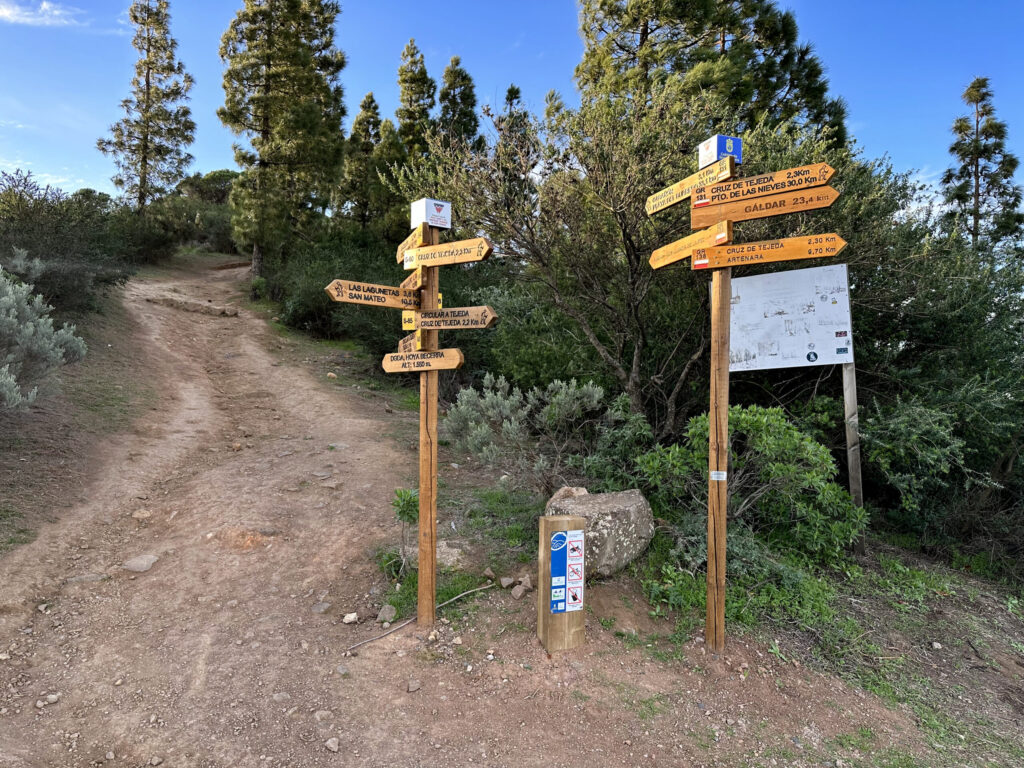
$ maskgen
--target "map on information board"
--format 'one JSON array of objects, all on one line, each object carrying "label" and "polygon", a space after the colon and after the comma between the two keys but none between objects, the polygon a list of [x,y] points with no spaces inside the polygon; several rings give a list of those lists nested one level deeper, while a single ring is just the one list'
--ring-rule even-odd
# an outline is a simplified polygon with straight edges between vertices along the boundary
[{"label": "map on information board", "polygon": [[847,265],[841,264],[732,279],[730,346],[730,372],[852,363],[854,359]]}]

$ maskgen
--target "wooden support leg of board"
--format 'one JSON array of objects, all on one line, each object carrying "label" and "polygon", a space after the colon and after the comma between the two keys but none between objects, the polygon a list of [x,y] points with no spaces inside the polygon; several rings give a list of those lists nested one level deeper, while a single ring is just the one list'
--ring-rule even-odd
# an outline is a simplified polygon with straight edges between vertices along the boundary
[{"label": "wooden support leg of board", "polygon": [[[438,451],[437,439],[438,419],[438,370],[420,373],[419,503],[417,623],[422,627],[432,626],[435,620],[436,582],[437,489]],[[439,287],[438,267],[424,267],[423,271],[423,286],[421,290],[421,307],[436,307]],[[423,349],[430,352],[438,349],[438,331],[422,331]],[[431,227],[431,244],[438,244],[440,230]]]},{"label": "wooden support leg of board", "polygon": [[714,653],[722,653],[725,647],[726,524],[727,519],[729,446],[728,431],[731,282],[731,267],[713,271],[711,297],[711,372],[709,426],[709,479],[707,557],[707,588],[705,637],[706,647]]},{"label": "wooden support leg of board", "polygon": [[[842,364],[845,426],[846,435],[849,482],[850,493],[854,504],[859,507],[863,507],[864,502],[862,481],[858,410],[855,365],[854,363]],[[865,554],[865,541],[863,535],[854,544],[855,551],[859,554]]]},{"label": "wooden support leg of board", "polygon": [[[537,635],[548,653],[575,648],[583,645],[585,638],[585,616],[583,610],[573,610],[557,613],[552,613],[552,568],[552,550],[551,543],[552,535],[560,531],[585,531],[586,521],[582,516],[543,516],[539,518],[539,531],[537,601],[538,620]],[[561,586],[566,587],[564,581]]]}]

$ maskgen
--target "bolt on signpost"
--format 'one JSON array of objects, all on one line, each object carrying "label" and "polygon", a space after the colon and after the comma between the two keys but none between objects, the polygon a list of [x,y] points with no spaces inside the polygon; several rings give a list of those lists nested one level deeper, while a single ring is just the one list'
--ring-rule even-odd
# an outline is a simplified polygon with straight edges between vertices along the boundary
[{"label": "bolt on signpost", "polygon": [[835,189],[825,186],[835,171],[825,163],[799,167],[761,176],[735,179],[735,165],[742,161],[742,142],[736,137],[715,136],[700,145],[700,167],[698,173],[647,198],[645,209],[649,215],[689,198],[691,202],[691,227],[700,230],[652,253],[650,264],[655,270],[690,257],[692,269],[711,269],[711,362],[709,428],[709,474],[705,643],[713,652],[721,653],[725,645],[725,586],[729,448],[728,429],[731,275],[732,265],[835,256],[846,244],[836,233],[745,244],[733,244],[733,223],[827,207],[839,196]]},{"label": "bolt on signpost", "polygon": [[493,245],[484,237],[440,245],[440,230],[451,228],[451,203],[424,198],[411,204],[412,233],[398,246],[396,260],[411,272],[398,288],[335,279],[326,289],[332,299],[340,302],[364,304],[403,309],[402,328],[415,332],[400,340],[397,352],[385,356],[381,364],[386,373],[420,373],[419,508],[417,621],[420,626],[432,626],[435,618],[436,578],[438,435],[438,371],[456,369],[464,363],[464,357],[460,349],[438,349],[438,330],[490,327],[498,320],[494,310],[486,306],[442,310],[438,270],[440,266],[483,261],[493,252]]}]

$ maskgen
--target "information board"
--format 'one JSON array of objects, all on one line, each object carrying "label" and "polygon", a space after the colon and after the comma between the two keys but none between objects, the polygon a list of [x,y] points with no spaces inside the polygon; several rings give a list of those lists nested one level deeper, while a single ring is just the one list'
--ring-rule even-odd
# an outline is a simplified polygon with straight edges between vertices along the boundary
[{"label": "information board", "polygon": [[584,530],[556,531],[551,537],[551,582],[550,609],[551,613],[562,613],[583,610],[584,572]]},{"label": "information board", "polygon": [[854,362],[847,265],[841,264],[732,279],[730,351],[730,372],[792,367],[819,366]]}]

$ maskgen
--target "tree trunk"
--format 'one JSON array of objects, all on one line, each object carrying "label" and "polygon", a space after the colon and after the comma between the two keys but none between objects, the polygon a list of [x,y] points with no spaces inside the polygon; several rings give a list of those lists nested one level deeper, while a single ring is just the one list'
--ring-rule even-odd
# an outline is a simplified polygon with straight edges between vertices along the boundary
[{"label": "tree trunk", "polygon": [[[973,160],[973,210],[972,249],[976,252],[978,247],[980,220],[981,215],[980,208],[980,158],[976,151]],[[974,136],[976,141],[980,135],[980,115],[979,108],[976,104],[975,109],[975,117],[976,123]]]},{"label": "tree trunk", "polygon": [[255,286],[256,278],[263,277],[263,252],[260,244],[258,242],[253,244],[253,249],[251,269],[251,275],[253,279],[253,286],[251,290],[250,297],[254,300],[260,298],[257,294]]}]

